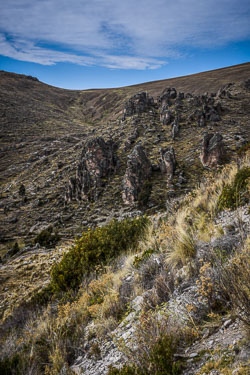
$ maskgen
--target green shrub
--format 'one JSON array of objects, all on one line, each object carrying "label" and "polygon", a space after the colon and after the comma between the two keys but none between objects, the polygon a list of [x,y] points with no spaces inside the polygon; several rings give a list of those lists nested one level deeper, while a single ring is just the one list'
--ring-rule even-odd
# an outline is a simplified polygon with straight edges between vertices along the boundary
[{"label": "green shrub", "polygon": [[13,356],[4,358],[5,359],[0,360],[0,374],[3,375],[21,375],[21,362],[22,362],[19,354],[14,354]]},{"label": "green shrub", "polygon": [[167,335],[162,335],[151,350],[149,361],[153,369],[155,369],[154,372],[155,375],[176,375],[180,374],[180,366],[179,362],[174,362],[174,357],[176,346],[175,340],[171,336]]},{"label": "green shrub", "polygon": [[237,154],[241,157],[248,151],[250,150],[250,143],[248,143],[242,146],[237,150]]},{"label": "green shrub", "polygon": [[53,233],[53,227],[51,226],[46,229],[42,230],[35,238],[34,241],[35,245],[37,243],[41,245],[42,246],[49,248],[55,246],[60,239],[60,237],[57,232]]},{"label": "green shrub", "polygon": [[142,375],[142,373],[137,371],[139,371],[139,370],[129,366],[125,365],[120,369],[114,368],[116,367],[111,367],[108,372],[107,375]]},{"label": "green shrub", "polygon": [[180,363],[173,360],[176,347],[175,340],[171,336],[167,335],[163,335],[159,337],[154,346],[150,347],[149,353],[146,358],[141,358],[141,363],[137,365],[130,366],[124,365],[121,369],[117,369],[113,367],[111,367],[107,375],[146,375],[150,374],[159,375],[180,375],[181,371]]},{"label": "green shrub", "polygon": [[141,255],[136,255],[133,262],[133,266],[136,268],[139,268],[143,261],[144,261],[150,257],[155,251],[154,249],[149,249],[145,250]]},{"label": "green shrub", "polygon": [[218,199],[217,207],[219,212],[220,211],[227,208],[230,209],[234,209],[248,202],[247,191],[247,187],[249,183],[248,181],[250,177],[250,167],[245,167],[238,171],[233,181],[232,185],[226,184],[221,193]]},{"label": "green shrub", "polygon": [[143,235],[148,219],[144,217],[133,219],[126,219],[120,222],[113,220],[106,226],[97,228],[93,230],[89,230],[83,234],[81,238],[76,240],[74,245],[69,252],[64,255],[60,263],[54,266],[51,273],[51,285],[54,292],[61,291],[66,291],[70,289],[76,289],[80,284],[84,275],[87,275],[99,268],[107,264],[118,256],[118,255],[132,247],[135,247]]}]

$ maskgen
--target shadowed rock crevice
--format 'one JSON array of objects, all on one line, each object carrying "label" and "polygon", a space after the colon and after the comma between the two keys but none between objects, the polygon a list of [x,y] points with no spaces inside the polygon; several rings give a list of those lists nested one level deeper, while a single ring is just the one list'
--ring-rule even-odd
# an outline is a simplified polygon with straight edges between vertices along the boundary
[{"label": "shadowed rock crevice", "polygon": [[96,200],[101,192],[101,188],[105,185],[105,180],[109,178],[110,175],[114,173],[118,165],[118,160],[116,155],[117,145],[111,140],[105,142],[102,137],[98,137],[88,140],[82,152],[81,159],[78,165],[76,173],[76,177],[70,178],[65,197],[65,201],[79,200]]}]

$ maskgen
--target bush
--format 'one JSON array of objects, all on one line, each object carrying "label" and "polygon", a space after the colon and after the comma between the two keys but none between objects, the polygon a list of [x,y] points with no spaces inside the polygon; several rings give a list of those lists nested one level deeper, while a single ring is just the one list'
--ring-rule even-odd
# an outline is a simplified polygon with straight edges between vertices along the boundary
[{"label": "bush", "polygon": [[242,146],[237,150],[237,154],[241,157],[250,150],[250,143],[248,143]]},{"label": "bush", "polygon": [[142,373],[137,371],[139,370],[132,367],[126,365],[119,369],[112,367],[110,368],[108,373],[106,374],[109,375],[142,375]]},{"label": "bush", "polygon": [[136,255],[133,262],[133,266],[136,268],[139,268],[142,262],[149,258],[155,251],[154,249],[149,249],[145,250],[141,255]]},{"label": "bush", "polygon": [[126,341],[120,339],[119,344],[119,348],[125,355],[128,358],[129,366],[125,366],[118,372],[111,372],[107,375],[152,375],[177,375],[181,373],[180,364],[177,360],[176,362],[174,355],[176,352],[179,342],[184,339],[184,335],[182,331],[176,327],[172,327],[169,321],[169,314],[166,306],[162,305],[153,311],[143,312],[139,317],[138,323],[134,332],[133,336],[130,341],[130,346],[126,345]]},{"label": "bush", "polygon": [[229,302],[232,309],[236,312],[238,317],[250,328],[250,318],[249,314],[250,308],[250,263],[249,240],[246,240],[246,247],[242,250],[237,252],[230,258],[228,262],[222,260],[217,258],[218,270],[218,274],[219,276],[216,282],[216,285],[218,292],[223,298],[226,303]]},{"label": "bush", "polygon": [[83,234],[81,238],[77,240],[69,252],[64,255],[60,263],[56,265],[52,268],[51,277],[52,277],[51,284],[54,292],[61,291],[65,291],[78,288],[84,275],[88,276],[92,272],[98,268],[100,269],[118,256],[118,255],[132,247],[135,247],[143,234],[148,220],[144,217],[133,219],[126,219],[120,222],[113,220],[106,226],[97,228],[93,230],[89,230]]},{"label": "bush", "polygon": [[245,167],[238,171],[233,181],[232,185],[226,184],[221,193],[218,199],[217,207],[219,211],[226,209],[235,209],[240,206],[248,202],[247,193],[247,187],[249,183],[248,181],[250,177],[250,167]]},{"label": "bush", "polygon": [[177,375],[181,373],[180,364],[174,361],[174,355],[176,346],[176,342],[171,336],[167,335],[161,335],[156,341],[152,347],[148,346],[149,354],[145,354],[146,357],[140,358],[140,364],[131,366],[124,365],[121,369],[117,369],[113,367],[111,367],[107,375],[147,375],[151,374],[158,375]]},{"label": "bush", "polygon": [[0,361],[0,374],[3,375],[21,375],[22,371],[21,370],[22,365],[21,364],[22,362],[19,354],[15,354],[9,358],[7,357],[1,360]]},{"label": "bush", "polygon": [[53,230],[53,227],[51,226],[43,230],[35,237],[34,241],[35,245],[37,243],[41,245],[42,246],[49,248],[55,246],[60,239],[60,236],[55,232],[54,234]]}]

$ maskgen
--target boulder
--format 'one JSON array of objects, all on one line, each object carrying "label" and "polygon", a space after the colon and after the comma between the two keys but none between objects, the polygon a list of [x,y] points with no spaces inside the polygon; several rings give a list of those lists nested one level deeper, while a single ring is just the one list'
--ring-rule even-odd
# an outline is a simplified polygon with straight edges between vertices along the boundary
[{"label": "boulder", "polygon": [[212,168],[222,163],[225,153],[225,151],[223,143],[223,139],[222,135],[218,133],[212,134],[208,134],[207,132],[204,136],[202,146],[202,150],[200,156],[201,161],[203,165],[203,166]]},{"label": "boulder", "polygon": [[127,167],[123,180],[122,189],[122,198],[125,204],[129,205],[134,203],[138,200],[138,196],[142,189],[144,184],[148,179],[151,175],[152,171],[152,167],[150,162],[146,155],[145,151],[141,145],[136,145],[131,154],[128,156]]},{"label": "boulder", "polygon": [[80,161],[77,168],[75,177],[70,178],[65,197],[65,201],[71,201],[75,199],[79,201],[83,199],[96,200],[99,194],[101,189],[105,184],[105,179],[115,172],[118,164],[118,160],[116,154],[117,145],[111,140],[105,142],[102,137],[96,137],[87,141],[83,149]]}]

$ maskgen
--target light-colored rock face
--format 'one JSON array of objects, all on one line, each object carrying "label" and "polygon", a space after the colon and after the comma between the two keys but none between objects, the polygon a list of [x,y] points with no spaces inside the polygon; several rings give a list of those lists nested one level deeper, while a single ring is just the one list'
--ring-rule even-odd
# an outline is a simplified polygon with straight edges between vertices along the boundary
[{"label": "light-colored rock face", "polygon": [[223,138],[221,134],[217,133],[213,134],[205,134],[205,135],[203,139],[202,149],[200,157],[203,166],[213,168],[222,163],[225,156],[225,151],[223,143]]},{"label": "light-colored rock face", "polygon": [[102,179],[110,176],[115,170],[117,166],[116,147],[115,143],[111,140],[106,143],[102,137],[97,137],[87,142],[83,150],[80,162],[79,162],[76,173],[76,177],[70,179],[65,198],[67,201],[87,199],[95,200],[98,196],[99,192],[98,190],[103,184]]},{"label": "light-colored rock face", "polygon": [[152,169],[151,164],[142,146],[138,144],[134,149],[132,153],[128,156],[127,167],[123,180],[122,189],[122,198],[125,204],[129,205],[134,203],[138,200],[138,196],[143,186],[144,182],[146,182],[151,175]]}]

